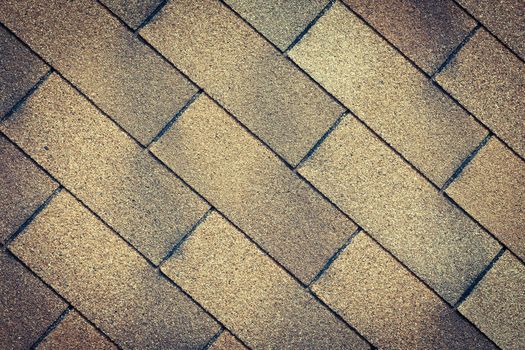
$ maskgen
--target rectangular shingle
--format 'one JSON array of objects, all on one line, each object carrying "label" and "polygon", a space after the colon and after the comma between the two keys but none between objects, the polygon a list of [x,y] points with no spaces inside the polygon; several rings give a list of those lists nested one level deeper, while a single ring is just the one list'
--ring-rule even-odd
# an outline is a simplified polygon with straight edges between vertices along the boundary
[{"label": "rectangular shingle", "polygon": [[364,349],[369,347],[363,340],[319,303],[288,274],[277,265],[242,234],[218,214],[214,212],[203,222],[161,268],[164,272],[252,348],[314,349]]},{"label": "rectangular shingle", "polygon": [[391,0],[387,1],[379,0],[342,0],[347,4],[385,37],[418,65],[430,75],[445,61],[447,57],[462,41],[472,29],[476,26],[476,22],[472,19],[451,0]]},{"label": "rectangular shingle", "polygon": [[59,186],[34,164],[8,140],[0,134],[0,236],[0,243],[3,243],[9,236],[13,235],[16,231],[51,194]]},{"label": "rectangular shingle", "polygon": [[143,143],[148,143],[197,90],[185,78],[146,46],[96,1],[84,0],[71,1],[65,0],[46,1],[34,0],[4,0],[0,14],[0,21],[4,24],[88,96],[103,110],[115,119],[131,134]]},{"label": "rectangular shingle", "polygon": [[356,229],[355,225],[301,180],[275,155],[252,136],[219,106],[203,94],[182,114],[173,126],[150,150],[157,156],[274,257],[305,283],[312,279],[332,255]]},{"label": "rectangular shingle", "polygon": [[297,164],[343,111],[341,106],[326,94],[277,50],[218,0],[181,0],[168,3],[152,22],[140,31],[141,35],[186,74],[291,164]]},{"label": "rectangular shingle", "polygon": [[472,293],[459,307],[459,311],[477,326],[504,350],[519,349],[525,348],[525,265],[507,251],[499,259],[475,288]]},{"label": "rectangular shingle", "polygon": [[376,346],[382,349],[437,349],[496,349],[482,334],[439,298],[364,233],[359,233],[317,282],[312,287],[313,291]]},{"label": "rectangular shingle", "polygon": [[76,311],[69,311],[65,316],[52,331],[51,333],[46,336],[36,349],[41,350],[72,350],[85,349],[108,350],[117,350],[116,346],[89,323]]},{"label": "rectangular shingle", "polygon": [[446,193],[464,209],[496,236],[517,255],[525,260],[525,164],[504,145],[493,137],[481,150],[456,180],[446,189]]},{"label": "rectangular shingle", "polygon": [[522,0],[505,0],[493,1],[471,0],[457,0],[463,7],[479,20],[497,36],[518,54],[525,59],[525,6]]},{"label": "rectangular shingle", "polygon": [[176,287],[163,277],[135,251],[77,201],[67,192],[61,191],[10,246],[11,251],[24,262],[45,281],[56,290],[78,310],[101,329],[118,344],[125,348],[151,349],[168,348],[176,343],[181,348],[200,348],[218,331],[218,325]]},{"label": "rectangular shingle", "polygon": [[0,125],[0,129],[54,176],[63,185],[70,190],[150,259],[157,264],[171,248],[198,219],[207,211],[208,207],[202,200],[164,167],[157,162],[113,123],[57,75],[53,74],[42,84],[21,109]]},{"label": "rectangular shingle", "polygon": [[429,81],[425,75],[419,71],[343,5],[336,3],[309,31],[298,44],[290,51],[289,56],[384,139],[435,183],[440,187],[452,175],[454,171],[483,138],[486,132],[479,124]]},{"label": "rectangular shingle", "polygon": [[445,299],[453,305],[476,277],[500,250],[500,244],[448,201],[421,176],[352,116],[348,115],[328,137],[310,159],[299,168],[299,172],[405,264],[417,275],[424,280]]},{"label": "rectangular shingle", "polygon": [[471,112],[523,157],[525,157],[525,120],[522,115],[525,108],[525,100],[523,96],[523,88],[525,84],[525,65],[485,30],[479,30],[459,52],[452,62],[448,65],[436,77],[436,81],[455,97]]},{"label": "rectangular shingle", "polygon": [[18,350],[29,349],[32,345],[61,314],[68,307],[62,300],[13,257],[4,251],[0,249],[0,345],[1,349]]}]

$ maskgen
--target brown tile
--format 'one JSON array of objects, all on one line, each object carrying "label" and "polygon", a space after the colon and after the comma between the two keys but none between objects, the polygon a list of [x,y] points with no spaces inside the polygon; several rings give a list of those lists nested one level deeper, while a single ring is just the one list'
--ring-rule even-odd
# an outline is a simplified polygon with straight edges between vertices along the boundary
[{"label": "brown tile", "polygon": [[370,238],[364,233],[359,233],[319,280],[312,287],[315,293],[374,344],[382,349],[496,349],[475,327],[467,322],[456,312],[440,299]]},{"label": "brown tile", "polygon": [[15,106],[16,103],[23,98],[34,85],[45,75],[49,68],[28,49],[11,34],[7,30],[0,26],[0,46],[1,50],[0,57],[0,119]]},{"label": "brown tile", "polygon": [[196,90],[186,79],[145,45],[114,18],[97,1],[81,0],[74,1],[62,0],[51,1],[27,0],[4,0],[2,4],[1,21],[95,102],[101,109],[114,118],[129,132],[143,143],[149,142],[185,103]]},{"label": "brown tile", "polygon": [[293,0],[289,1],[267,0],[224,0],[230,6],[238,13],[281,50],[284,51],[315,18],[329,1],[327,0]]},{"label": "brown tile", "polygon": [[382,244],[451,304],[455,302],[476,277],[500,250],[500,245],[477,225],[452,204],[423,178],[354,118],[348,115],[299,171],[304,176]]},{"label": "brown tile", "polygon": [[40,164],[151,260],[157,263],[195,222],[207,211],[208,206],[170,172],[156,161],[63,80],[53,74],[31,97],[17,113],[0,125],[0,129]]},{"label": "brown tile", "polygon": [[23,266],[4,251],[0,251],[0,344],[3,349],[15,350],[20,349],[28,349],[60,315],[66,309],[66,304]]},{"label": "brown tile", "polygon": [[250,129],[292,164],[297,164],[342,112],[342,108],[273,47],[218,0],[180,0],[170,2],[151,23],[141,30],[141,34],[179,68],[187,74]]},{"label": "brown tile", "polygon": [[523,58],[525,58],[525,6],[521,0],[507,0],[493,1],[471,0],[458,0],[458,2],[480,21],[490,30]]},{"label": "brown tile", "polygon": [[466,300],[459,307],[459,311],[477,326],[503,349],[525,349],[525,266],[507,251],[502,256],[489,271]]},{"label": "brown tile", "polygon": [[136,29],[160,4],[163,0],[103,0],[102,3],[103,3],[129,26]]},{"label": "brown tile", "polygon": [[155,349],[166,348],[176,343],[182,349],[202,347],[218,330],[218,325],[176,287],[164,278],[135,251],[94,216],[68,193],[62,190],[11,245],[11,251],[56,290],[78,310],[124,348]]},{"label": "brown tile", "polygon": [[376,132],[433,181],[440,186],[449,178],[467,155],[479,144],[486,132],[479,124],[433,85],[430,81],[359,19],[341,4],[336,3],[310,30],[306,36],[290,51],[289,56],[370,126]]},{"label": "brown tile", "polygon": [[248,349],[229,332],[225,330],[220,335],[211,345],[207,350],[246,350]]},{"label": "brown tile", "polygon": [[353,349],[368,348],[367,344],[318,302],[290,276],[261,251],[242,234],[217,213],[213,212],[193,233],[161,268],[162,270],[249,346],[254,348],[311,349]]},{"label": "brown tile", "polygon": [[504,145],[493,137],[481,150],[458,178],[446,189],[446,193],[452,197],[457,203],[504,243],[510,250],[525,260],[525,163],[516,156]]},{"label": "brown tile", "polygon": [[311,280],[333,254],[355,230],[356,226],[304,183],[270,151],[255,139],[219,106],[203,94],[181,116],[173,126],[152,148],[152,152],[156,155],[274,257],[305,283]]},{"label": "brown tile", "polygon": [[453,95],[462,104],[522,156],[525,157],[525,120],[522,115],[525,108],[525,100],[523,90],[525,83],[525,65],[485,30],[479,30],[459,52],[452,62],[436,77],[437,82]]},{"label": "brown tile", "polygon": [[13,145],[7,139],[0,135],[0,234],[0,244],[10,237],[52,193],[59,186],[40,170]]},{"label": "brown tile", "polygon": [[422,69],[431,74],[445,61],[448,56],[462,41],[477,23],[472,19],[451,0],[393,0],[388,1],[376,0],[342,0],[347,4],[385,37],[418,65]]},{"label": "brown tile", "polygon": [[40,343],[36,349],[43,350],[80,350],[84,349],[109,350],[115,350],[118,348],[90,324],[76,311],[70,311],[51,333]]}]

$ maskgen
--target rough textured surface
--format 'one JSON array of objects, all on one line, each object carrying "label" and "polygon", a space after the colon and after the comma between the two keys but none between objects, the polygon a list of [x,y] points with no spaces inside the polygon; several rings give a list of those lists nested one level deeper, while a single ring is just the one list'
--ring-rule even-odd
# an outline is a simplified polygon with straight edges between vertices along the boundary
[{"label": "rough textured surface", "polygon": [[448,56],[477,24],[451,0],[392,0],[388,1],[378,0],[342,0],[346,3],[394,45],[410,58],[420,67],[431,75],[445,60]]},{"label": "rough textured surface", "polygon": [[275,49],[217,0],[180,0],[170,2],[156,18],[139,33],[143,36],[197,83],[229,110],[255,133],[291,163],[296,165],[343,111],[341,107],[287,60]]},{"label": "rough textured surface", "polygon": [[66,308],[65,303],[24,267],[5,251],[0,250],[0,344],[3,349],[16,350],[28,349],[60,315]]},{"label": "rough textured surface", "polygon": [[252,348],[311,349],[365,349],[370,347],[319,303],[290,276],[273,262],[241,233],[217,213],[212,213],[193,233],[192,235],[162,267],[163,271],[207,309]]},{"label": "rough textured surface", "polygon": [[446,193],[452,197],[456,202],[497,237],[517,255],[525,260],[525,164],[497,139],[492,138],[488,143],[478,154],[462,173],[460,177],[446,189]]},{"label": "rough textured surface", "polygon": [[328,4],[329,0],[290,0],[286,1],[276,0],[224,0],[231,7],[281,50],[285,50],[316,17],[324,7]]},{"label": "rough textured surface", "polygon": [[388,349],[496,349],[481,333],[441,300],[364,233],[359,233],[319,280],[312,287],[313,291],[330,306],[334,308],[347,321],[379,348]]},{"label": "rough textured surface", "polygon": [[289,56],[333,94],[383,138],[433,181],[440,186],[448,179],[466,156],[479,144],[486,132],[478,123],[437,89],[426,77],[408,62],[360,20],[341,4],[335,4],[290,52]]},{"label": "rough textured surface", "polygon": [[525,5],[522,0],[503,0],[495,1],[473,0],[457,0],[463,7],[479,20],[490,30],[525,60]]},{"label": "rough textured surface", "polygon": [[11,143],[4,137],[0,134],[0,235],[0,244],[11,236],[52,193],[59,186],[45,174],[34,164],[28,159]]},{"label": "rough textured surface", "polygon": [[0,125],[1,129],[33,158],[127,239],[152,261],[158,263],[172,247],[207,210],[208,206],[174,176],[151,157],[71,87],[57,76],[53,74],[17,113]]},{"label": "rough textured surface", "polygon": [[503,349],[521,349],[525,348],[525,273],[525,266],[507,251],[495,264],[485,277],[466,300],[459,308],[459,311],[476,325]]},{"label": "rough textured surface", "polygon": [[118,121],[124,128],[143,143],[149,142],[184,104],[196,90],[184,77],[155,54],[128,31],[97,2],[88,0],[69,1],[65,0],[42,1],[36,0],[4,0],[1,5],[0,20],[30,46],[77,86],[103,110]]},{"label": "rough textured surface", "polygon": [[103,3],[113,12],[123,20],[126,24],[135,29],[140,26],[145,19],[162,3],[162,0],[102,0]]},{"label": "rough textured surface", "polygon": [[49,68],[28,49],[3,27],[0,27],[0,121],[4,115],[12,109],[15,105],[38,81],[41,77],[45,75]]},{"label": "rough textured surface", "polygon": [[240,342],[228,331],[223,331],[220,335],[210,346],[207,350],[246,350],[247,348]]},{"label": "rough textured surface", "polygon": [[206,96],[201,96],[186,110],[173,126],[151,149],[156,155],[227,216],[275,258],[282,263],[304,282],[308,283],[318,272],[332,255],[356,229],[355,225],[325,201],[294,174],[273,154],[256,140],[222,109]]},{"label": "rough textured surface", "polygon": [[16,241],[12,244],[10,250],[75,307],[106,333],[118,344],[126,348],[154,349],[165,348],[177,343],[180,349],[196,348],[205,344],[219,330],[215,322],[169,282],[161,276],[135,251],[131,248],[70,195],[63,190],[51,202]]},{"label": "rough textured surface", "polygon": [[522,95],[525,85],[525,65],[487,32],[481,29],[471,38],[454,59],[436,78],[437,82],[441,85],[463,104],[470,111],[522,156],[525,157],[525,119],[522,114],[525,109],[525,100]]},{"label": "rough textured surface", "polygon": [[456,302],[478,274],[501,249],[498,243],[445,199],[441,194],[376,138],[360,123],[349,114],[325,141],[313,156],[298,170],[310,181],[363,227],[385,247],[395,255],[450,303]]},{"label": "rough textured surface", "polygon": [[79,350],[83,349],[106,350],[117,350],[116,346],[90,324],[76,311],[70,311],[59,323],[55,329],[43,339],[36,349],[41,350]]}]

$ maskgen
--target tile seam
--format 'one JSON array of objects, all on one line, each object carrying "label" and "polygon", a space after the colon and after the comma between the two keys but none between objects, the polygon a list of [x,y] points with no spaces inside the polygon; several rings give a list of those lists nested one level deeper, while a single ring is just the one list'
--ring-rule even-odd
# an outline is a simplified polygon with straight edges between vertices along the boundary
[{"label": "tile seam", "polygon": [[225,328],[223,327],[221,327],[217,333],[211,337],[207,344],[200,350],[208,350],[219,337],[225,332]]},{"label": "tile seam", "polygon": [[136,33],[137,32],[152,21],[162,10],[166,5],[169,1],[170,0],[162,0],[144,19],[133,31]]},{"label": "tile seam", "polygon": [[58,325],[62,322],[72,309],[73,309],[71,305],[68,305],[64,311],[60,314],[58,318],[53,321],[47,328],[44,332],[33,344],[30,348],[31,350],[35,350],[42,342],[45,338],[53,332]]}]

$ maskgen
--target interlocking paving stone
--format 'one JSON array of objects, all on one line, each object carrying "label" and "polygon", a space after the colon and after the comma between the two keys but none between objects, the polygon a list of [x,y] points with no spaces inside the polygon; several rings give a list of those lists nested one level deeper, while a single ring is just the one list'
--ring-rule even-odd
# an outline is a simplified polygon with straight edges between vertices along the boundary
[{"label": "interlocking paving stone", "polygon": [[225,6],[215,0],[179,0],[168,3],[154,20],[140,31],[141,35],[161,52],[172,62],[238,118],[244,124],[292,164],[297,164],[344,110],[341,107],[259,35]]},{"label": "interlocking paving stone", "polygon": [[17,231],[17,230],[46,199],[51,195],[58,185],[28,159],[11,143],[4,137],[0,134],[0,236],[0,243],[2,243]]},{"label": "interlocking paving stone", "polygon": [[53,74],[41,86],[18,112],[0,125],[0,129],[77,196],[151,260],[157,264],[172,247],[208,209],[207,205],[178,179],[134,142],[121,130],[57,75]]},{"label": "interlocking paving stone", "polygon": [[153,349],[168,348],[176,343],[179,349],[195,349],[204,346],[218,330],[218,325],[176,287],[158,273],[150,264],[77,201],[67,192],[62,190],[11,245],[10,249],[36,273],[57,291],[78,310],[124,348]]},{"label": "interlocking paving stone", "polygon": [[436,78],[437,82],[453,95],[470,111],[512,147],[516,152],[525,158],[525,120],[522,115],[525,108],[525,100],[522,95],[525,84],[525,65],[485,30],[479,30],[460,51],[454,59]]},{"label": "interlocking paving stone", "polygon": [[16,103],[36,84],[40,78],[44,76],[49,69],[46,64],[39,59],[10,33],[4,28],[0,26],[0,46],[1,50],[0,55],[0,119],[15,106]]},{"label": "interlocking paving stone", "polygon": [[525,349],[525,266],[507,251],[501,257],[476,287],[472,293],[459,307],[459,311],[475,324],[497,344],[503,349]]},{"label": "interlocking paving stone", "polygon": [[313,156],[299,169],[300,173],[351,217],[450,303],[454,303],[502,247],[493,238],[448,201],[422,177],[353,117],[349,114],[328,137]]},{"label": "interlocking paving stone", "polygon": [[463,7],[479,20],[490,30],[523,58],[525,58],[525,6],[522,0],[507,0],[493,1],[471,0],[457,0]]},{"label": "interlocking paving stone", "polygon": [[367,344],[318,302],[290,276],[215,211],[202,223],[161,268],[164,272],[213,314],[250,347],[259,348],[302,349],[306,348],[319,349],[353,349],[370,348]]},{"label": "interlocking paving stone", "polygon": [[207,350],[246,350],[247,348],[240,342],[228,331],[223,331],[220,335],[211,345]]},{"label": "interlocking paving stone", "polygon": [[493,137],[480,151],[459,177],[446,189],[446,193],[452,197],[457,203],[495,235],[517,255],[525,260],[525,164],[504,145]]},{"label": "interlocking paving stone", "polygon": [[419,71],[353,14],[341,4],[336,3],[309,31],[298,44],[290,51],[289,56],[370,126],[375,131],[421,171],[439,186],[445,182],[468,154],[480,143],[486,132],[479,124],[436,87]]},{"label": "interlocking paving stone", "polygon": [[157,156],[280,262],[305,283],[312,279],[332,255],[356,229],[356,226],[301,180],[281,161],[243,128],[219,106],[207,97],[202,95],[183,113],[173,126],[151,149]]},{"label": "interlocking paving stone", "polygon": [[51,333],[46,336],[36,349],[41,350],[74,350],[85,349],[108,350],[116,350],[117,348],[113,343],[106,338],[90,324],[76,311],[70,311]]},{"label": "interlocking paving stone", "polygon": [[1,5],[0,20],[68,79],[76,85],[103,110],[114,118],[129,132],[143,143],[148,143],[197,90],[191,83],[156,54],[123,26],[100,5],[96,1],[84,0],[71,1],[65,0],[42,1],[36,0],[4,0]]},{"label": "interlocking paving stone", "polygon": [[12,257],[4,251],[0,251],[0,347],[8,350],[28,349],[62,313],[66,309],[67,305],[36,277]]},{"label": "interlocking paving stone", "polygon": [[143,21],[161,4],[162,0],[103,0],[102,3],[103,3],[129,26],[135,29],[140,26]]},{"label": "interlocking paving stone", "polygon": [[433,293],[371,239],[363,233],[359,233],[316,283],[312,287],[313,291],[330,306],[343,316],[345,320],[351,324],[376,346],[386,349],[496,349],[493,345],[474,327]]},{"label": "interlocking paving stone", "polygon": [[451,0],[393,0],[388,1],[376,0],[342,0],[348,5],[426,72],[431,74],[445,61],[447,57],[462,41],[475,26],[476,22]]},{"label": "interlocking paving stone", "polygon": [[226,0],[224,1],[280,49],[284,51],[316,17],[324,7],[328,4],[329,0],[293,0],[289,1],[269,0]]}]

